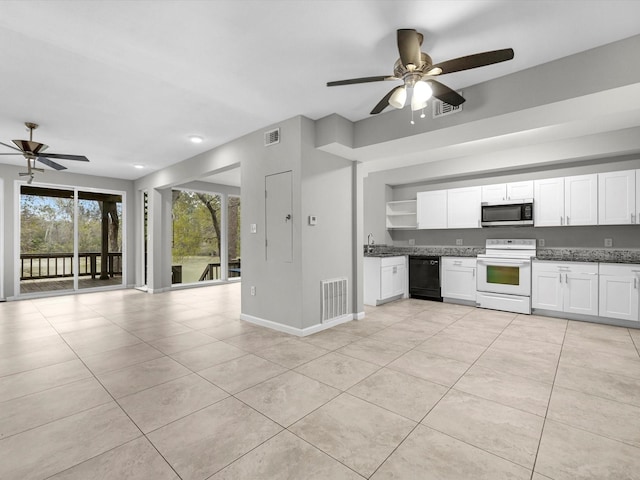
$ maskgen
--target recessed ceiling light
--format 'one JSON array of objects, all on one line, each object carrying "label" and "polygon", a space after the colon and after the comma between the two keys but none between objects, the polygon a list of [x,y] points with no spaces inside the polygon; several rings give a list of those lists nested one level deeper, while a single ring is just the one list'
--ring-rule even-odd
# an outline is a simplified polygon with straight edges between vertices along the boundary
[{"label": "recessed ceiling light", "polygon": [[203,142],[203,138],[202,137],[193,135],[194,136],[190,136],[189,138],[192,143],[198,144]]},{"label": "recessed ceiling light", "polygon": [[134,168],[139,169],[144,169],[144,165],[140,164],[134,164]]}]

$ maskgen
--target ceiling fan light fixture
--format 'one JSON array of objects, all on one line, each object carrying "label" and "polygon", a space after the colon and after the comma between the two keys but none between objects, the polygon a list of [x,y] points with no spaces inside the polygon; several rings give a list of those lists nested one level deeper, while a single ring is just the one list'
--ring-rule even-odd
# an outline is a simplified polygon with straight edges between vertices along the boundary
[{"label": "ceiling fan light fixture", "polygon": [[397,109],[402,109],[406,103],[407,95],[407,90],[405,86],[398,88],[393,92],[390,98],[388,104]]},{"label": "ceiling fan light fixture", "polygon": [[435,68],[432,68],[426,72],[426,75],[430,75],[433,76],[442,74],[443,71],[442,68],[438,67],[433,67]]},{"label": "ceiling fan light fixture", "polygon": [[133,165],[135,169],[143,169],[145,168],[144,165],[140,164],[135,164]]},{"label": "ceiling fan light fixture", "polygon": [[201,136],[193,135],[189,137],[189,139],[192,143],[199,144],[203,142],[203,138]]},{"label": "ceiling fan light fixture", "polygon": [[411,102],[411,107],[412,111],[422,110],[426,107],[427,101],[431,98],[432,94],[432,90],[429,84],[423,81],[418,81],[414,84]]},{"label": "ceiling fan light fixture", "polygon": [[418,81],[414,84],[413,91],[413,96],[416,100],[416,102],[425,103],[432,97],[433,92],[431,86],[426,82],[422,81]]}]

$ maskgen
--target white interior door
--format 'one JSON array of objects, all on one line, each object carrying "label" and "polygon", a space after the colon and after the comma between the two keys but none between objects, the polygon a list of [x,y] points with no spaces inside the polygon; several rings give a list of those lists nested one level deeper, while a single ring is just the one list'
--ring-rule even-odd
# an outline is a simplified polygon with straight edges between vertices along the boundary
[{"label": "white interior door", "polygon": [[265,204],[266,258],[267,262],[292,262],[293,232],[292,201],[292,171],[287,171],[281,173],[265,176]]}]

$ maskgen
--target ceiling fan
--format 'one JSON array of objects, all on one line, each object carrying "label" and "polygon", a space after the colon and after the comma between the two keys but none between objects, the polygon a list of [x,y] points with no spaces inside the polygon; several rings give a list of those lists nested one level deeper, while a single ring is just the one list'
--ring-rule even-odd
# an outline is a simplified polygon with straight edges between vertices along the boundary
[{"label": "ceiling fan", "polygon": [[34,177],[34,172],[44,172],[44,169],[35,167],[35,162],[37,161],[56,170],[63,170],[68,168],[51,160],[52,158],[64,160],[84,161],[89,162],[87,157],[80,155],[61,154],[49,153],[42,153],[49,147],[45,144],[33,141],[33,130],[38,129],[38,124],[27,122],[25,124],[30,133],[29,140],[12,140],[16,147],[0,142],[0,145],[2,145],[16,151],[18,153],[0,153],[0,155],[22,155],[27,161],[27,172],[20,172],[19,176],[29,176],[28,184],[32,182]]},{"label": "ceiling fan", "polygon": [[514,52],[512,48],[484,52],[453,59],[433,65],[430,55],[420,51],[424,36],[414,29],[397,29],[397,43],[400,57],[394,64],[393,75],[367,77],[328,82],[326,86],[335,86],[391,80],[401,80],[404,84],[394,88],[385,95],[370,113],[375,114],[381,113],[388,105],[398,108],[403,108],[407,99],[407,89],[412,87],[411,107],[412,111],[423,109],[431,96],[453,106],[460,106],[465,100],[460,94],[432,78],[441,75],[471,69],[514,59]]}]

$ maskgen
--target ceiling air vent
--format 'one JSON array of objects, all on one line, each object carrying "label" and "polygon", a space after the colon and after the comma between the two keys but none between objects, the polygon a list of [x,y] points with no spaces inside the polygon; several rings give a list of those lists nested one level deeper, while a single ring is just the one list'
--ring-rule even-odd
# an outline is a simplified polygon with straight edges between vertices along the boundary
[{"label": "ceiling air vent", "polygon": [[[433,119],[448,115],[456,113],[462,111],[462,104],[458,106],[454,106],[436,99],[434,99],[433,103]],[[460,94],[462,92],[457,92]]]},{"label": "ceiling air vent", "polygon": [[280,143],[280,129],[276,128],[271,130],[264,133],[264,146],[268,146]]}]

